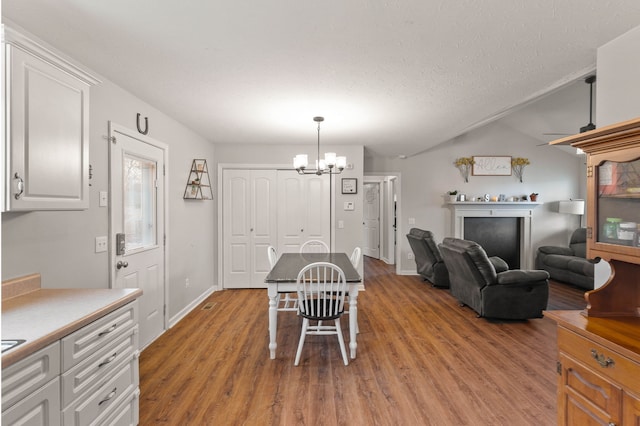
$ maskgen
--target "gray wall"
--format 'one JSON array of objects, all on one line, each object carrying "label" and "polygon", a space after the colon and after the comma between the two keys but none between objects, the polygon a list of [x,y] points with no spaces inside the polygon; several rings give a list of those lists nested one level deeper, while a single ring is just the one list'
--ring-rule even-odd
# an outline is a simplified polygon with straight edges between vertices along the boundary
[{"label": "gray wall", "polygon": [[[538,246],[550,244],[567,244],[572,231],[579,226],[579,217],[557,213],[558,201],[573,198],[583,198],[584,194],[581,183],[584,169],[584,157],[575,155],[556,147],[536,146],[541,143],[497,121],[433,148],[426,152],[404,159],[392,159],[379,157],[365,156],[365,173],[383,175],[401,172],[401,208],[398,223],[399,270],[403,273],[415,273],[415,262],[407,257],[411,250],[405,236],[409,229],[413,226],[433,231],[438,241],[452,234],[451,211],[444,203],[446,191],[457,190],[470,196],[476,196],[484,194],[527,195],[533,192],[539,193],[543,204],[534,210],[532,240],[533,253]],[[454,164],[456,158],[478,155],[504,155],[529,158],[531,164],[525,168],[523,183],[519,182],[515,176],[471,176],[466,184]],[[410,218],[415,219],[415,225],[408,224]]]},{"label": "gray wall", "polygon": [[[149,118],[149,136],[169,146],[168,175],[169,232],[167,236],[170,249],[168,258],[169,314],[172,318],[216,284],[214,265],[217,215],[215,201],[187,202],[182,197],[192,158],[213,160],[215,150],[213,145],[178,122],[100,76],[103,83],[91,88],[90,111],[90,163],[93,169],[90,191],[90,208],[86,211],[2,213],[2,280],[37,272],[41,273],[43,288],[109,288],[109,263],[107,253],[94,253],[95,237],[108,235],[108,208],[98,206],[99,191],[108,191],[108,145],[104,137],[108,134],[108,120],[132,129],[136,129],[136,113]],[[190,286],[185,289],[185,278],[190,278]]]},{"label": "gray wall", "polygon": [[597,69],[596,126],[600,127],[640,117],[640,26],[639,26],[599,48],[597,54]]}]

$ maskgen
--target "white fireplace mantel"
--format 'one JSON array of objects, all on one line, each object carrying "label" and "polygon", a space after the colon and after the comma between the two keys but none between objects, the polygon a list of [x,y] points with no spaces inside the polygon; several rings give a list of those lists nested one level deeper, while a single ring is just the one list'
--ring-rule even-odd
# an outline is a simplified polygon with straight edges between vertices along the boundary
[{"label": "white fireplace mantel", "polygon": [[452,212],[452,233],[454,238],[464,238],[464,219],[467,217],[514,217],[523,218],[520,222],[520,269],[532,269],[532,262],[531,236],[533,209],[542,204],[539,202],[449,202],[448,205]]}]

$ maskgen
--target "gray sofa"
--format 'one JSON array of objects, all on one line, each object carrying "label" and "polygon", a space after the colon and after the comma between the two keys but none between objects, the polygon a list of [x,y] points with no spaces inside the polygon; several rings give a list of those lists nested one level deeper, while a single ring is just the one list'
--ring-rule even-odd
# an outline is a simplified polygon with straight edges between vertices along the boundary
[{"label": "gray sofa", "polygon": [[476,242],[454,238],[445,238],[439,246],[441,254],[449,271],[450,287],[451,294],[462,304],[470,307],[481,317],[518,320],[543,317],[543,311],[547,306],[549,290],[548,285],[549,274],[545,271],[533,270],[509,270],[506,262],[498,257],[489,258],[483,248]]},{"label": "gray sofa", "polygon": [[406,236],[414,254],[417,269],[417,273],[436,287],[445,288],[449,288],[449,279],[448,272],[445,265],[433,236],[432,232],[416,228],[412,228]]},{"label": "gray sofa", "polygon": [[571,284],[587,290],[594,290],[594,264],[586,259],[586,228],[579,228],[573,232],[568,247],[560,246],[542,246],[538,248],[535,263],[536,268],[548,271],[552,280]]}]

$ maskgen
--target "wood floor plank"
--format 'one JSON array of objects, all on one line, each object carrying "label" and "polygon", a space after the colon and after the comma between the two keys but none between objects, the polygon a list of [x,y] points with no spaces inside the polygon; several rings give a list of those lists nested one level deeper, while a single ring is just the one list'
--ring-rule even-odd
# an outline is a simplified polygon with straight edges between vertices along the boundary
[{"label": "wood floor plank", "polygon": [[[277,359],[269,360],[268,299],[265,290],[228,290],[214,293],[202,305],[214,305],[209,309],[197,308],[143,351],[140,360],[140,425],[398,425],[551,425],[556,423],[556,324],[545,318],[526,321],[499,321],[477,318],[471,309],[459,306],[448,290],[434,288],[416,276],[396,276],[393,266],[365,257],[365,291],[359,294],[359,327],[357,358],[344,367],[336,336],[307,336],[299,368],[293,365],[302,320],[293,312],[278,313]],[[548,309],[583,309],[586,305],[582,290],[563,284],[551,283]],[[348,340],[348,317],[342,320],[344,337]]]}]

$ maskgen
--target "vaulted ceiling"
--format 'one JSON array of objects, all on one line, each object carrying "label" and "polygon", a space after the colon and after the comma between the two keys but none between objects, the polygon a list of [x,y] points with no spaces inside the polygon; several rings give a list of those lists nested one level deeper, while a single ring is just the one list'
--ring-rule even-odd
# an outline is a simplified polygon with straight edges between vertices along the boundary
[{"label": "vaulted ceiling", "polygon": [[[388,0],[379,2],[362,0],[234,0],[120,0],[98,1],[76,0],[2,0],[3,16],[157,108],[170,115],[214,143],[314,144],[316,135],[312,116],[323,115],[323,143],[364,145],[368,153],[387,156],[411,155],[432,147],[594,72],[597,48],[640,24],[639,0],[506,0]],[[528,129],[532,133],[578,131],[552,126],[541,118],[548,129]],[[582,102],[573,117],[581,123],[588,117]]]}]

